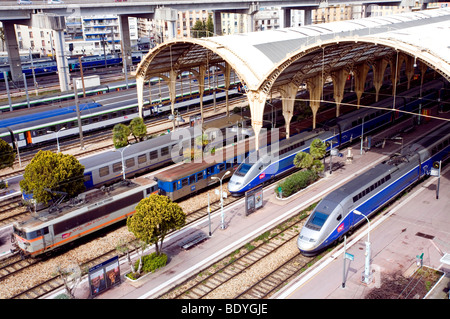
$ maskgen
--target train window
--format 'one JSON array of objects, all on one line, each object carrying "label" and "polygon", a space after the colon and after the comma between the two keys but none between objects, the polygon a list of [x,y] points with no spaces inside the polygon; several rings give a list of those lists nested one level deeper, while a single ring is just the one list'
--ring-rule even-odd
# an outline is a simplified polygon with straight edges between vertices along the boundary
[{"label": "train window", "polygon": [[336,219],[338,221],[340,221],[342,217],[341,213]]},{"label": "train window", "polygon": [[358,126],[357,125],[357,121],[353,121],[352,123],[352,127]]},{"label": "train window", "polygon": [[150,156],[150,160],[153,160],[157,158],[158,156],[157,150],[153,151],[152,150],[149,154]]},{"label": "train window", "polygon": [[163,147],[161,150],[161,156],[164,156],[169,154],[169,147]]},{"label": "train window", "polygon": [[387,181],[391,179],[391,177],[392,176],[388,175],[385,177],[385,181]]},{"label": "train window", "polygon": [[177,189],[177,182],[173,182],[172,187],[172,191],[171,189],[172,192]]},{"label": "train window", "polygon": [[212,175],[214,172],[214,166],[210,166],[212,167],[208,167],[207,170],[207,175]]},{"label": "train window", "polygon": [[112,167],[113,167],[113,172],[118,172],[122,170],[122,166],[121,162],[117,162],[115,163],[114,163]]},{"label": "train window", "polygon": [[104,115],[102,115],[101,120],[104,121],[108,120],[108,115],[106,114]]},{"label": "train window", "polygon": [[102,177],[109,175],[109,168],[110,167],[106,166],[99,169],[99,176]]},{"label": "train window", "polygon": [[218,165],[218,170],[221,171],[225,169],[225,165],[226,164],[222,163]]},{"label": "train window", "polygon": [[135,161],[134,158],[130,158],[126,160],[125,164],[126,168],[133,167],[135,165]]},{"label": "train window", "polygon": [[146,154],[141,154],[143,155],[139,155],[138,158],[138,163],[141,164],[146,163],[147,159]]},{"label": "train window", "polygon": [[183,188],[185,186],[188,185],[188,179],[186,178],[185,177],[182,181],[181,185],[182,185]]},{"label": "train window", "polygon": [[199,172],[198,174],[197,172],[197,181],[201,180],[202,178],[203,180],[203,172]]},{"label": "train window", "polygon": [[89,119],[83,119],[82,122],[82,126],[89,124]]},{"label": "train window", "polygon": [[312,217],[310,221],[311,224],[320,228],[322,227],[329,215],[322,213],[316,211]]},{"label": "train window", "polygon": [[189,184],[192,184],[196,182],[196,176],[195,175],[191,175],[190,177],[189,175]]},{"label": "train window", "polygon": [[353,197],[353,202],[356,202],[358,199],[358,195],[357,195]]}]

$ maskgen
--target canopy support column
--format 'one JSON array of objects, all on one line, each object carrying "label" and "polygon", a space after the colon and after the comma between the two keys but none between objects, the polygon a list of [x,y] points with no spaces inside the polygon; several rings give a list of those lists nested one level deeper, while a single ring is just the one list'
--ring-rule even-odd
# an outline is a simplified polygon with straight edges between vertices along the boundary
[{"label": "canopy support column", "polygon": [[372,65],[373,71],[373,78],[374,76],[373,82],[376,92],[376,102],[378,102],[379,98],[379,94],[381,87],[383,84],[384,73],[389,62],[387,60],[383,59],[379,59]]},{"label": "canopy support column", "polygon": [[349,70],[343,68],[337,71],[331,73],[331,77],[333,82],[334,97],[336,104],[336,116],[337,118],[340,114],[340,103],[342,102],[344,95],[344,90],[346,82],[349,72]]},{"label": "canopy support column", "polygon": [[264,108],[267,97],[267,94],[262,91],[248,91],[247,96],[249,103],[251,114],[251,124],[255,134],[255,150],[259,150],[260,143],[259,139],[259,135],[262,127],[263,121]]},{"label": "canopy support column", "polygon": [[317,112],[320,106],[322,90],[322,85],[323,83],[320,75],[312,77],[306,80],[307,86],[310,96],[310,107],[313,113],[313,129],[317,128],[316,127],[316,118]]},{"label": "canopy support column", "polygon": [[226,100],[226,112],[227,118],[230,114],[229,113],[229,92],[230,82],[231,68],[229,64],[227,62],[225,66],[224,81],[225,79],[224,85]]},{"label": "canopy support column", "polygon": [[366,63],[363,63],[356,66],[355,75],[355,91],[357,95],[357,107],[359,110],[361,97],[364,91],[365,83],[370,66]]},{"label": "canopy support column", "polygon": [[290,123],[293,116],[295,100],[298,90],[298,86],[293,83],[288,83],[290,84],[283,85],[280,89],[282,100],[282,107],[283,115],[285,120],[286,132],[286,139],[290,138]]},{"label": "canopy support column", "polygon": [[[175,111],[174,106],[176,99],[176,82],[177,74],[172,68],[170,71],[169,86],[168,84],[169,91],[169,95],[171,103],[171,112],[174,117],[175,117]],[[173,120],[173,130],[175,130],[175,120]]]},{"label": "canopy support column", "polygon": [[144,82],[144,78],[140,76],[136,76],[136,84],[138,103],[138,113],[141,118],[143,118],[143,96]]},{"label": "canopy support column", "polygon": [[203,99],[205,84],[205,80],[206,66],[202,65],[199,68],[199,72],[197,78],[199,95],[200,101],[201,120],[202,124],[204,120],[203,115]]}]

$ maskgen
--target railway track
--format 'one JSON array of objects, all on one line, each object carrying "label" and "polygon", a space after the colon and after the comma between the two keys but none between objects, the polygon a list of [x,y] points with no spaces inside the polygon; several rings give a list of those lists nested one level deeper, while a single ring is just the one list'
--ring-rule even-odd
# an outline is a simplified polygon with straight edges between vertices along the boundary
[{"label": "railway track", "polygon": [[[60,288],[64,285],[64,282],[59,275],[52,273],[49,279],[47,278],[38,284],[36,284],[29,288],[25,287],[23,291],[17,292],[9,298],[14,299],[34,299],[39,298]],[[1,262],[5,265],[0,264],[0,282],[8,277],[19,274],[25,270],[38,263],[40,260],[28,259],[22,260],[19,255],[15,255]],[[125,254],[119,252],[114,248],[102,254],[83,263],[80,267],[82,269],[88,269],[97,264],[107,260],[116,255],[121,257]],[[198,209],[187,215],[186,224],[188,225],[208,215],[208,207],[206,206]],[[221,208],[220,201],[218,201],[211,203],[211,213]],[[236,201],[237,199],[230,196],[224,200],[224,207]],[[126,244],[132,246],[133,240]]]},{"label": "railway track", "polygon": [[[111,134],[111,129],[106,132],[89,134],[84,137],[85,141],[85,144],[93,145],[94,148],[86,148],[82,150],[76,150],[76,157],[83,157],[112,148],[113,146]],[[16,167],[13,171],[6,172],[7,170],[0,171],[0,179],[7,179],[24,173],[26,165],[30,162],[37,152],[37,150],[33,151],[29,151],[20,155],[21,162],[21,166],[19,169],[19,161],[17,157],[13,167]],[[171,122],[166,118],[153,120],[145,122],[149,135],[165,133],[167,129],[159,130],[155,130],[152,128]],[[79,148],[79,137],[73,137],[71,138],[65,139],[65,142],[60,142],[60,148],[62,152],[67,152]],[[225,102],[221,101],[216,104],[217,113],[206,119],[213,119],[225,113]],[[242,102],[242,99],[230,99],[229,104],[231,110],[238,103]],[[198,110],[194,109],[181,114],[185,117],[197,114]],[[204,106],[204,112],[211,111],[215,107],[212,105]],[[56,144],[39,149],[56,150]]]},{"label": "railway track", "polygon": [[[268,296],[289,280],[309,266],[320,257],[304,257],[296,249],[294,256],[289,258],[280,266],[272,271],[270,266],[264,265],[267,260],[281,260],[287,256],[286,250],[291,251],[292,241],[295,245],[297,236],[309,213],[313,209],[314,204],[294,217],[264,233],[207,269],[194,275],[168,292],[160,296],[161,299],[197,299],[218,298],[216,294],[229,299],[243,298],[248,299],[260,299]],[[263,273],[260,269],[265,269],[267,273]]]}]

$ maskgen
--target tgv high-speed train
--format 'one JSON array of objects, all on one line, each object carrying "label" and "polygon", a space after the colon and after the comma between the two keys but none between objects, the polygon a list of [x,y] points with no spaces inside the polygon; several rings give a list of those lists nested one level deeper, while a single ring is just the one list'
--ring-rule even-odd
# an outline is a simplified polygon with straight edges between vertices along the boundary
[{"label": "tgv high-speed train", "polygon": [[[259,185],[269,182],[277,177],[295,168],[293,161],[296,154],[300,152],[309,152],[309,147],[312,140],[318,138],[329,144],[327,151],[332,147],[340,147],[363,135],[365,135],[406,115],[401,112],[394,112],[373,108],[361,108],[360,110],[354,111],[332,120],[322,129],[317,129],[310,132],[303,132],[279,143],[279,150],[271,152],[269,145],[266,150],[261,149],[260,153],[264,156],[249,156],[235,171],[228,184],[228,190],[234,196],[241,196],[247,191]],[[436,80],[419,87],[408,90],[395,99],[395,109],[412,112],[418,108],[420,103],[424,103],[429,100],[436,100],[440,90],[445,85],[442,81]],[[373,107],[388,108],[393,108],[393,97],[373,104]],[[416,98],[422,91],[422,99]]]},{"label": "tgv high-speed train", "polygon": [[364,216],[353,213],[357,211],[368,217],[414,183],[430,173],[431,168],[435,162],[448,160],[450,156],[450,123],[446,123],[431,133],[404,150],[401,155],[396,155],[355,178],[343,186],[327,195],[316,207],[307,220],[299,235],[297,243],[300,251],[307,256],[315,255],[342,238],[345,234],[353,229],[365,220]]}]

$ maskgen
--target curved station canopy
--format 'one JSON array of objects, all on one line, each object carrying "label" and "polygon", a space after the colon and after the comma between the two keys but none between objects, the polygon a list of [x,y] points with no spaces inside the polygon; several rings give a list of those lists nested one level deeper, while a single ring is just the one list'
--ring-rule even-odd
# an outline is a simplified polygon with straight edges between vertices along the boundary
[{"label": "curved station canopy", "polygon": [[[144,82],[155,77],[163,79],[168,84],[173,113],[175,100],[175,84],[178,77],[184,72],[189,71],[197,78],[199,88],[205,88],[205,77],[211,67],[219,68],[223,72],[225,81],[225,91],[229,88],[231,69],[238,76],[246,92],[251,112],[253,128],[257,137],[262,126],[262,119],[266,100],[272,93],[280,93],[287,133],[289,137],[289,125],[292,117],[295,98],[300,88],[307,88],[310,94],[310,104],[313,114],[313,124],[315,128],[315,116],[320,105],[324,83],[333,80],[334,98],[337,106],[335,114],[339,115],[339,104],[342,100],[346,80],[350,73],[354,78],[354,88],[359,100],[363,92],[367,74],[372,68],[374,85],[377,95],[382,84],[385,71],[389,64],[392,78],[397,84],[400,67],[403,67],[409,83],[417,67],[422,74],[430,67],[448,80],[450,79],[450,35],[450,9],[437,9],[387,16],[375,17],[259,32],[197,39],[187,38],[168,41],[151,50],[143,59],[136,71],[137,90],[140,111],[142,116]],[[198,89],[202,100],[203,89]]]}]

